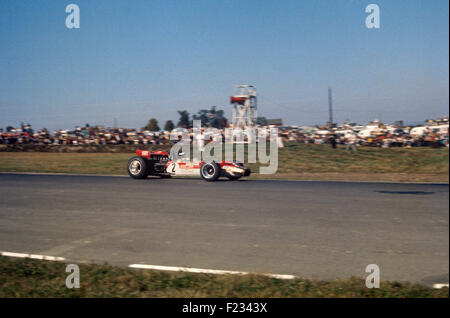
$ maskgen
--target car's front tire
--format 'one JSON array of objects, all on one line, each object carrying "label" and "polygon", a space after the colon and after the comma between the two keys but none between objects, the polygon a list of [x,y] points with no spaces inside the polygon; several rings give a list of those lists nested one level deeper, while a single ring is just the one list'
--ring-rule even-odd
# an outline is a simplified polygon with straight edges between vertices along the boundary
[{"label": "car's front tire", "polygon": [[128,163],[127,168],[128,173],[132,178],[137,179],[146,179],[149,174],[150,166],[147,160],[144,158],[137,156],[132,158],[131,158]]},{"label": "car's front tire", "polygon": [[200,174],[202,178],[206,181],[211,182],[216,180],[219,178],[221,170],[219,165],[215,162],[214,161],[207,163],[203,163],[200,168]]}]

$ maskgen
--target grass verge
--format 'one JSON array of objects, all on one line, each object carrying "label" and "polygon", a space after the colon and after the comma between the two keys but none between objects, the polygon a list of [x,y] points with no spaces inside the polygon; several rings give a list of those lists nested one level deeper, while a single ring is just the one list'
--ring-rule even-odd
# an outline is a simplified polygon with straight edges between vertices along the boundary
[{"label": "grass verge", "polygon": [[166,272],[146,270],[134,270],[104,265],[80,265],[80,289],[68,289],[65,285],[65,281],[68,274],[65,270],[66,264],[57,262],[0,257],[0,297],[228,297],[246,297],[250,298],[269,297],[381,297],[397,298],[424,297],[449,298],[449,288],[437,289],[426,288],[422,286],[396,282],[381,282],[380,289],[367,289],[363,279],[355,278],[325,282],[300,279],[282,280],[259,275],[218,275]]},{"label": "grass verge", "polygon": [[[251,178],[260,179],[324,180],[355,181],[376,181],[449,182],[449,152],[447,148],[436,149],[423,147],[419,148],[381,148],[361,147],[355,152],[347,151],[342,147],[333,150],[329,145],[288,144],[283,148],[279,148],[279,163],[277,173],[272,175],[258,175],[259,164],[251,164],[247,165],[255,172]],[[94,174],[113,175],[126,175],[126,163],[133,153],[59,153],[37,152],[0,152],[0,172],[40,172]]]}]

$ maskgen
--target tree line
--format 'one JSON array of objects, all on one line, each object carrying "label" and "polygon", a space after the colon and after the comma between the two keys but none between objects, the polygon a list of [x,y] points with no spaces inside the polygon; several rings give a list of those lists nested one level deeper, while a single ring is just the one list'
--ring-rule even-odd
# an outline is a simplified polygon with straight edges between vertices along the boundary
[{"label": "tree line", "polygon": [[[202,109],[196,114],[192,114],[192,119],[189,112],[185,110],[178,111],[179,119],[176,127],[185,128],[192,128],[192,120],[200,120],[202,127],[211,127],[220,129],[225,128],[228,124],[228,120],[224,115],[224,111],[216,109],[216,106],[212,106],[211,109]],[[161,130],[159,125],[157,119],[151,118],[148,122],[146,126],[142,127],[143,130],[154,131],[159,131]],[[172,120],[167,120],[164,126],[163,130],[168,131],[174,130],[175,126]]]}]

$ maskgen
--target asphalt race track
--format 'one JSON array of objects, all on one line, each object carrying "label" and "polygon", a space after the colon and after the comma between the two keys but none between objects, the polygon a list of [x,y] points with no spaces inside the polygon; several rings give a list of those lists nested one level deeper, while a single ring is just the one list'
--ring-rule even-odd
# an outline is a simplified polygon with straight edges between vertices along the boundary
[{"label": "asphalt race track", "polygon": [[366,278],[365,268],[369,264],[377,264],[381,271],[381,279],[417,282],[426,284],[448,283],[449,255],[449,185],[325,182],[227,180],[211,183],[196,179],[160,179],[134,180],[130,178],[110,177],[0,174],[0,251],[60,256],[75,262],[91,262],[127,266],[133,263],[297,275],[303,277],[324,280],[354,276]]}]

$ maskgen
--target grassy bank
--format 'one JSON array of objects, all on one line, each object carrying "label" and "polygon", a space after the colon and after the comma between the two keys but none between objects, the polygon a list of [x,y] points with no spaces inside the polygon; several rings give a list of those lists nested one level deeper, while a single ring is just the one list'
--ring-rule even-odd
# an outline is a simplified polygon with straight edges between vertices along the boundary
[{"label": "grassy bank", "polygon": [[[435,182],[449,182],[449,152],[447,148],[438,149],[426,148],[392,148],[388,149],[364,147],[359,148],[356,152],[347,151],[343,148],[333,149],[327,145],[290,144],[283,148],[279,149],[279,165],[277,173],[273,175],[263,175],[253,174],[252,178],[277,179],[322,180],[397,181]],[[127,160],[134,154],[130,153],[58,153],[36,152],[0,152],[0,172],[42,172],[126,175],[125,169]],[[248,164],[254,173],[259,171],[259,164]]]},{"label": "grassy bank", "polygon": [[362,297],[449,297],[449,288],[439,289],[432,289],[420,286],[395,282],[381,282],[380,289],[367,289],[363,279],[355,278],[327,282],[298,279],[290,280],[281,280],[258,275],[248,275],[242,276],[177,273],[143,270],[133,270],[103,265],[80,265],[80,289],[68,289],[65,285],[65,280],[68,274],[64,271],[66,264],[56,262],[0,257],[0,297],[250,297]]}]

